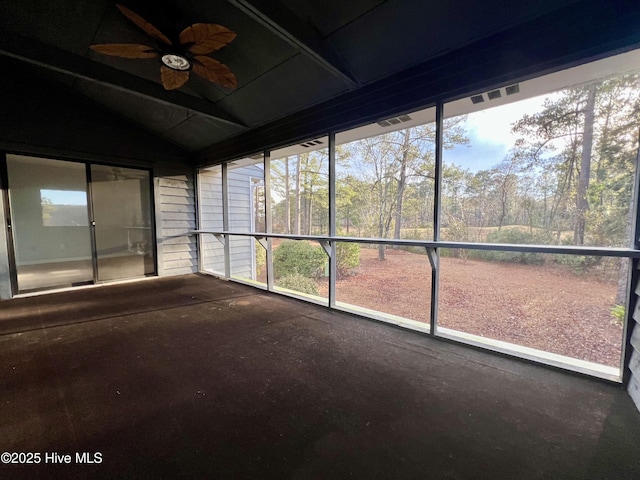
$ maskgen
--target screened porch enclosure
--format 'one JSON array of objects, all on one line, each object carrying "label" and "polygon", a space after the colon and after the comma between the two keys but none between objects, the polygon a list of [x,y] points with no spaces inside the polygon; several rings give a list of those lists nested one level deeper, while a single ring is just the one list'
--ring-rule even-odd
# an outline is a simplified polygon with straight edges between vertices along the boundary
[{"label": "screened porch enclosure", "polygon": [[622,381],[626,331],[631,305],[630,280],[639,252],[636,248],[638,125],[640,52],[634,51],[545,76],[520,82],[346,130],[199,170],[199,239],[202,271],[421,332],[616,381]]}]

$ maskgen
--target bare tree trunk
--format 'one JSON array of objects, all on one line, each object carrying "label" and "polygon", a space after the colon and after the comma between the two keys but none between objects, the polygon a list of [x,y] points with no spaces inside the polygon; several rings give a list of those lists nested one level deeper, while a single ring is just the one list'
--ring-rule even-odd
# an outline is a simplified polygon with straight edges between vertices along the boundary
[{"label": "bare tree trunk", "polygon": [[[409,157],[410,135],[410,130],[408,129],[404,131],[401,163],[398,181],[398,187],[396,195],[396,206],[394,232],[394,239],[400,239],[401,237],[403,200],[407,179],[407,165]],[[399,248],[399,246],[394,246],[394,248]]]},{"label": "bare tree trunk", "polygon": [[[627,258],[620,258],[617,279],[617,286],[615,302],[616,305],[624,305],[626,301],[629,259]],[[625,238],[630,239],[632,235],[631,229],[632,225],[633,205],[630,205],[627,217],[625,232]],[[639,149],[639,154],[636,159],[640,161],[640,147]],[[631,201],[633,203],[633,195]]]},{"label": "bare tree trunk", "polygon": [[308,199],[308,212],[307,216],[308,224],[308,235],[312,235],[312,229],[313,225],[312,221],[313,207],[313,185],[311,185],[310,188]]},{"label": "bare tree trunk", "polygon": [[291,211],[290,196],[289,173],[289,159],[287,156],[284,161],[285,163],[285,214],[286,222],[285,233],[290,235],[291,231]]},{"label": "bare tree trunk", "polygon": [[[383,210],[382,207],[378,217],[378,238],[385,238],[385,222],[383,216]],[[385,261],[385,248],[386,248],[384,244],[378,244],[378,261]],[[385,196],[382,198],[386,198],[387,189],[386,188],[383,190]]]},{"label": "bare tree trunk", "polygon": [[346,229],[346,233],[349,234],[350,232],[350,210],[348,204],[347,206],[347,210]]},{"label": "bare tree trunk", "polygon": [[[385,259],[385,245],[383,244],[379,244],[378,247],[378,260],[380,261],[384,261]],[[379,228],[378,237],[380,238],[384,238],[384,224],[382,218],[380,218],[379,221]]]},{"label": "bare tree trunk", "polygon": [[295,209],[294,216],[295,214],[294,225],[294,234],[298,235],[300,234],[301,220],[301,162],[300,155],[296,155],[296,178],[295,201]]},{"label": "bare tree trunk", "polygon": [[500,188],[501,192],[500,200],[501,204],[501,212],[499,218],[498,230],[500,230],[504,224],[507,215],[507,211],[508,205],[507,206],[508,199],[507,188],[506,186],[507,178],[506,176]]},{"label": "bare tree trunk", "polygon": [[593,140],[593,131],[595,112],[596,88],[596,84],[593,84],[589,87],[587,101],[585,108],[585,117],[582,146],[581,162],[579,175],[578,179],[576,201],[576,218],[574,232],[574,245],[583,245],[585,233],[586,213],[589,207],[587,196],[587,191],[589,186]]}]

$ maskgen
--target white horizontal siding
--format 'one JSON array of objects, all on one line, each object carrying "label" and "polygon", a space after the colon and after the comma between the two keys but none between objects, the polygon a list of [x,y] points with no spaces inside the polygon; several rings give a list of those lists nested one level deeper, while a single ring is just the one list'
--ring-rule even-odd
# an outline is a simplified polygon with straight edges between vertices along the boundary
[{"label": "white horizontal siding", "polygon": [[634,372],[635,376],[640,377],[640,351],[634,349],[631,356],[629,367],[632,372]]},{"label": "white horizontal siding", "polygon": [[191,252],[197,255],[197,249],[196,245],[192,243],[176,244],[166,244],[166,242],[163,246],[163,252],[165,255],[171,253],[187,252]]},{"label": "white horizontal siding", "polygon": [[[218,230],[223,230],[223,207],[222,194],[221,171],[219,170],[215,173],[206,173],[199,176],[199,186],[200,196],[199,201],[201,225],[201,229]],[[202,269],[206,271],[224,274],[225,270],[224,251],[224,246],[218,239],[211,235],[203,235],[201,238]]]},{"label": "white horizontal siding", "polygon": [[[251,191],[251,177],[257,177],[262,178],[264,174],[262,169],[252,166],[228,169],[228,200],[229,230],[250,231],[252,218]],[[223,209],[221,171],[202,173],[199,177],[199,184],[200,196],[199,200],[201,225],[201,229],[219,230],[223,229]],[[253,278],[254,241],[250,238],[236,237],[230,239],[230,265],[232,275]],[[202,265],[204,270],[224,272],[224,247],[216,238],[208,236],[202,236]]]},{"label": "white horizontal siding", "polygon": [[[178,205],[195,206],[195,198],[187,196],[188,192],[179,192],[169,187],[161,187],[161,194],[163,198],[163,203],[166,203],[170,205]],[[190,194],[193,194],[193,190],[191,190]]]},{"label": "white horizontal siding", "polygon": [[194,214],[195,219],[195,205],[179,205],[168,203],[161,203],[159,210],[162,212],[185,213],[189,213]]},{"label": "white horizontal siding", "polygon": [[178,252],[172,253],[164,252],[164,261],[190,260],[197,260],[197,253],[194,251],[188,251],[184,252]]},{"label": "white horizontal siding", "polygon": [[186,212],[163,212],[162,215],[162,221],[174,220],[179,221],[183,221],[184,219],[184,213]]},{"label": "white horizontal siding", "polygon": [[640,383],[636,375],[632,375],[628,387],[628,391],[637,408],[640,410]]},{"label": "white horizontal siding", "polygon": [[628,387],[628,392],[640,411],[640,301],[638,301],[640,289],[640,283],[636,289],[635,294],[636,304],[633,313],[633,322],[630,328],[634,328],[631,335],[631,346],[632,352],[630,357],[629,368],[631,372],[631,375]]},{"label": "white horizontal siding", "polygon": [[195,219],[189,220],[175,220],[177,219],[168,220],[162,219],[162,229],[183,229],[192,230],[196,228],[196,224]]},{"label": "white horizontal siding", "polygon": [[158,234],[158,254],[159,274],[163,276],[178,275],[197,272],[198,267],[198,257],[196,240],[195,236],[190,236],[189,232],[196,228],[195,190],[192,174],[165,172],[157,172],[156,186],[157,190],[156,198],[158,214],[157,230]]}]

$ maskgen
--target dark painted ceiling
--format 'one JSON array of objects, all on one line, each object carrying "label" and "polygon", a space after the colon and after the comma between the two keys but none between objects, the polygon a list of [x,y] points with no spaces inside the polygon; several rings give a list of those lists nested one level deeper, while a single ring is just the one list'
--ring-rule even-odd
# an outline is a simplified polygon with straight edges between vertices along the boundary
[{"label": "dark painted ceiling", "polygon": [[19,60],[44,80],[53,80],[190,152],[200,152],[211,147],[341,96],[361,90],[390,77],[398,78],[415,66],[450,53],[488,37],[575,4],[578,0],[229,0],[120,0],[123,4],[168,34],[197,22],[222,24],[237,33],[236,40],[210,56],[228,65],[237,76],[239,88],[231,90],[220,87],[192,74],[187,84],[177,91],[166,92],[159,83],[159,62],[155,59],[131,60],[100,55],[88,48],[95,43],[148,43],[147,37],[117,10],[113,1],[93,0],[1,0],[0,5],[0,63]]}]

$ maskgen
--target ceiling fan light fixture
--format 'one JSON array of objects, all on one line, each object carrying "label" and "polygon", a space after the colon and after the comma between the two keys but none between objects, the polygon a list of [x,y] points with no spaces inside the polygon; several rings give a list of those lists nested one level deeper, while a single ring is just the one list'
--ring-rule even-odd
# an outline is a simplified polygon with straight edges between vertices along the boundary
[{"label": "ceiling fan light fixture", "polygon": [[179,35],[179,44],[175,44],[155,27],[139,15],[120,4],[115,4],[121,13],[157,43],[155,48],[147,45],[137,44],[102,44],[90,45],[91,49],[102,54],[131,59],[159,58],[161,63],[160,70],[160,80],[163,87],[167,90],[174,90],[184,85],[189,79],[191,71],[209,81],[217,84],[225,88],[233,89],[237,88],[237,79],[229,67],[206,55],[226,46],[235,39],[236,33],[226,27],[216,24],[196,23],[184,29]]},{"label": "ceiling fan light fixture", "polygon": [[192,66],[192,65],[189,59],[182,55],[174,53],[166,53],[161,56],[161,62],[166,66],[174,70],[183,71],[189,70]]}]

